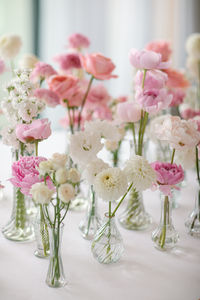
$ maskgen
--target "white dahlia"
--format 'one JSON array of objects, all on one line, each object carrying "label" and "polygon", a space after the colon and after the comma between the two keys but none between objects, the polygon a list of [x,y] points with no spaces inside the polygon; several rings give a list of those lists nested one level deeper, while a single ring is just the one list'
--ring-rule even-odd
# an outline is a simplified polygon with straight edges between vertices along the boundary
[{"label": "white dahlia", "polygon": [[87,165],[83,173],[83,177],[91,186],[94,182],[94,180],[98,174],[99,173],[104,170],[110,167],[109,166],[109,165],[102,160],[97,158]]}]

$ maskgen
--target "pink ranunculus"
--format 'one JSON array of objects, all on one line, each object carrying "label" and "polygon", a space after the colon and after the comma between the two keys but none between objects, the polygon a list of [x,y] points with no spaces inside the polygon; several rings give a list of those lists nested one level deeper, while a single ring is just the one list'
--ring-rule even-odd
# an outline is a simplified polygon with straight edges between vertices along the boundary
[{"label": "pink ranunculus", "polygon": [[170,107],[174,107],[180,105],[182,103],[183,103],[186,93],[185,92],[183,89],[171,89],[169,90],[169,94],[171,94],[173,96],[172,101],[170,104]]},{"label": "pink ranunculus", "polygon": [[68,94],[68,90],[75,87],[77,85],[78,79],[75,77],[71,75],[53,75],[55,76],[51,76],[48,81],[48,85],[50,89],[51,90],[57,94],[61,100],[67,99]]},{"label": "pink ranunculus", "polygon": [[82,65],[86,72],[87,72],[94,76],[96,79],[105,80],[118,77],[117,75],[112,75],[112,73],[115,68],[115,66],[111,60],[111,59],[108,58],[99,53],[94,53],[92,54],[86,54],[84,57],[82,54],[81,59]]},{"label": "pink ranunculus", "polygon": [[34,90],[34,96],[38,99],[46,103],[46,105],[50,107],[54,107],[58,105],[59,103],[60,105],[60,100],[57,94],[54,92],[50,90],[43,88],[39,88]]},{"label": "pink ranunculus", "polygon": [[168,75],[168,79],[166,84],[168,88],[185,88],[189,87],[190,83],[189,82],[183,73],[177,70],[173,69],[168,69],[164,72]]},{"label": "pink ranunculus", "polygon": [[111,100],[111,96],[108,93],[107,89],[101,84],[91,87],[90,91],[87,98],[86,107],[93,108],[97,107],[97,106],[106,104],[107,103]]},{"label": "pink ranunculus", "polygon": [[162,58],[161,54],[151,51],[143,50],[139,51],[139,50],[132,48],[134,49],[131,49],[129,56],[130,61],[133,66],[138,69],[165,69],[169,67],[169,62],[162,62]]},{"label": "pink ranunculus", "polygon": [[24,143],[38,141],[40,141],[48,138],[51,134],[50,121],[49,123],[48,119],[39,119],[35,120],[32,120],[34,121],[30,124],[17,124],[15,132],[16,132],[17,139]]},{"label": "pink ranunculus", "polygon": [[141,106],[143,110],[151,114],[154,114],[159,112],[160,110],[168,108],[172,100],[173,95],[168,94],[167,90],[165,88],[161,89],[156,89],[152,88],[147,90],[137,89],[136,93],[135,98],[139,105]]},{"label": "pink ranunculus", "polygon": [[157,184],[159,185],[159,189],[167,196],[172,196],[171,192],[171,188],[177,188],[175,185],[183,181],[184,177],[184,172],[180,164],[179,166],[175,165],[177,164],[165,163],[157,161],[151,164],[152,168],[156,171],[157,177]]},{"label": "pink ranunculus", "polygon": [[40,62],[36,63],[34,68],[30,75],[30,78],[32,82],[36,82],[42,80],[47,79],[51,76],[57,74],[57,73],[52,66],[43,62]]},{"label": "pink ranunculus", "polygon": [[117,106],[117,110],[116,114],[118,119],[122,122],[136,122],[140,120],[141,118],[141,106],[137,104],[139,103],[133,102],[125,102],[123,103],[119,103]]},{"label": "pink ranunculus", "polygon": [[81,64],[80,58],[78,53],[68,53],[64,54],[61,54],[54,57],[54,61],[58,63],[61,70],[68,70],[73,68],[77,68],[80,69],[82,67]]},{"label": "pink ranunculus", "polygon": [[40,162],[45,160],[47,159],[43,157],[25,156],[23,157],[22,157],[17,161],[13,163],[12,168],[12,177],[10,181],[14,186],[20,188],[22,193],[30,196],[30,190],[33,184],[44,181],[39,177],[39,172],[37,169],[39,166]]},{"label": "pink ranunculus", "polygon": [[104,104],[106,105],[103,105],[96,107],[95,112],[94,110],[92,117],[93,115],[93,119],[108,120],[112,120],[112,112],[110,108],[109,109],[108,105]]},{"label": "pink ranunculus", "polygon": [[195,110],[191,108],[188,108],[184,109],[181,113],[181,117],[186,120],[191,119],[197,116],[200,116],[200,110]]},{"label": "pink ranunculus", "polygon": [[1,74],[5,71],[6,67],[4,62],[5,61],[0,58],[0,74]]},{"label": "pink ranunculus", "polygon": [[169,60],[172,53],[172,51],[170,43],[168,41],[164,41],[164,40],[162,41],[153,41],[147,44],[145,48],[150,51],[157,52],[155,53],[160,53],[162,57],[162,61],[167,61]]},{"label": "pink ranunculus", "polygon": [[69,45],[69,47],[78,49],[83,48],[88,48],[90,46],[90,42],[88,38],[82,34],[76,33],[71,35],[70,35],[68,39]]},{"label": "pink ranunculus", "polygon": [[[150,89],[154,88],[155,89],[159,89],[163,88],[167,81],[168,77],[164,72],[157,70],[148,70],[146,73],[145,79],[144,82],[144,89]],[[135,77],[134,82],[136,86],[136,88],[138,87],[142,87],[142,86],[144,71],[138,71]]]}]

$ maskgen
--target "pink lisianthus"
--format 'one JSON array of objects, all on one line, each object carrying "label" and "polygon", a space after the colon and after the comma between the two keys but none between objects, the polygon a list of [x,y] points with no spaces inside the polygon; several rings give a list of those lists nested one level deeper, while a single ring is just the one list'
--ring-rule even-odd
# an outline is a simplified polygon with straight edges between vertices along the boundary
[{"label": "pink lisianthus", "polygon": [[195,110],[191,108],[188,108],[184,110],[181,112],[181,117],[186,120],[191,119],[195,117],[200,116],[200,110]]},{"label": "pink lisianthus", "polygon": [[164,62],[169,60],[172,53],[172,50],[169,42],[162,40],[164,41],[154,41],[147,44],[145,48],[150,51],[157,52],[155,53],[160,53],[162,58],[162,62],[163,60]]},{"label": "pink lisianthus", "polygon": [[40,141],[48,138],[51,134],[50,121],[49,123],[48,119],[39,119],[35,120],[32,120],[34,121],[30,124],[17,124],[15,132],[16,132],[16,135],[17,139],[24,143],[31,143],[36,141]]},{"label": "pink lisianthus", "polygon": [[174,107],[180,105],[182,103],[183,103],[186,93],[185,92],[183,89],[171,89],[169,90],[169,94],[170,94],[173,96],[172,100],[170,104],[170,107]]},{"label": "pink lisianthus", "polygon": [[153,163],[152,162],[151,167],[156,171],[157,179],[157,183],[159,186],[160,191],[162,191],[164,195],[168,196],[172,196],[171,191],[172,187],[173,188],[179,189],[176,186],[176,184],[180,183],[184,178],[184,172],[180,164],[179,166],[175,165],[177,164],[165,163],[157,161]]},{"label": "pink lisianthus", "polygon": [[138,89],[136,92],[135,98],[136,100],[143,110],[151,114],[155,114],[159,112],[160,110],[168,108],[172,100],[172,98],[173,96],[168,94],[167,90],[165,88],[161,89],[155,89],[154,88],[146,90]]},{"label": "pink lisianthus", "polygon": [[68,70],[74,68],[81,68],[81,63],[80,58],[78,53],[69,53],[65,54],[61,54],[54,57],[54,61],[58,63],[61,70]]},{"label": "pink lisianthus", "polygon": [[57,73],[52,66],[43,62],[40,62],[36,63],[35,67],[31,73],[30,78],[32,82],[36,82],[42,80],[48,79],[51,76],[57,74]]},{"label": "pink lisianthus", "polygon": [[131,49],[129,56],[130,61],[133,66],[138,69],[165,69],[169,67],[169,62],[162,62],[162,57],[160,53],[158,53],[151,51],[143,50],[139,51],[139,50],[132,48],[134,49]]},{"label": "pink lisianthus", "polygon": [[117,110],[116,114],[117,118],[118,119],[122,122],[136,122],[140,120],[141,118],[141,107],[138,103],[132,102],[126,102],[122,103],[119,103],[117,106]]},{"label": "pink lisianthus", "polygon": [[70,35],[68,39],[69,45],[69,47],[77,49],[84,48],[88,48],[90,46],[90,42],[88,38],[82,34],[76,33],[71,35]]},{"label": "pink lisianthus", "polygon": [[173,69],[168,69],[164,72],[168,75],[168,79],[166,84],[168,88],[186,88],[190,86],[189,82],[183,73],[177,70]]},{"label": "pink lisianthus", "polygon": [[38,99],[46,103],[46,105],[50,107],[54,107],[58,105],[59,103],[60,105],[60,101],[58,95],[54,92],[50,90],[42,88],[39,88],[34,90],[34,96]]},{"label": "pink lisianthus", "polygon": [[[26,156],[19,158],[21,159],[13,163],[12,168],[12,177],[10,181],[14,186],[20,188],[21,192],[26,195],[30,195],[30,190],[33,184],[44,181],[39,177],[39,171],[36,169],[38,168],[41,161],[45,161],[47,159],[43,157]],[[49,179],[47,179],[47,182],[50,188],[52,186]]]},{"label": "pink lisianthus", "polygon": [[[144,89],[159,89],[163,88],[166,83],[168,78],[167,74],[161,71],[157,70],[148,70],[146,73],[144,84]],[[136,88],[138,87],[142,87],[142,86],[144,71],[138,71],[135,77],[134,82],[136,86]]]},{"label": "pink lisianthus", "polygon": [[1,59],[0,60],[0,74],[2,74],[5,70],[6,69],[4,61]]},{"label": "pink lisianthus", "polygon": [[98,85],[94,86],[90,89],[87,99],[86,106],[87,107],[89,107],[94,108],[100,105],[103,105],[107,103],[111,100],[111,96],[108,93],[107,89],[101,84]]},{"label": "pink lisianthus", "polygon": [[81,59],[81,61],[82,65],[86,72],[87,72],[94,76],[96,79],[105,80],[118,77],[117,75],[113,75],[112,73],[115,68],[115,66],[111,60],[111,59],[108,58],[99,53],[95,53],[91,54],[86,54],[84,57],[82,54]]}]

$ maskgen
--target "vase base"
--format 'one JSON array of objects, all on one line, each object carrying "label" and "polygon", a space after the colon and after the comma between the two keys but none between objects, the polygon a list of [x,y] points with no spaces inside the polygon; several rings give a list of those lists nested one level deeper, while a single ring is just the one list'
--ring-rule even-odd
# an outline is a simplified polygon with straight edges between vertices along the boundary
[{"label": "vase base", "polygon": [[62,280],[51,282],[47,280],[46,279],[46,283],[49,287],[54,288],[59,288],[63,287],[67,285],[67,281],[63,279]]},{"label": "vase base", "polygon": [[74,211],[81,212],[86,210],[88,205],[88,201],[86,199],[82,198],[77,198],[71,202],[70,205],[69,209],[72,211]]},{"label": "vase base", "polygon": [[34,230],[33,225],[26,226],[26,227],[22,229],[23,228],[17,228],[14,222],[10,222],[12,223],[7,224],[2,230],[3,235],[8,239],[17,242],[30,242],[34,240],[35,238]]},{"label": "vase base", "polygon": [[156,228],[152,233],[152,239],[154,243],[154,247],[159,250],[162,251],[169,251],[173,249],[176,245],[179,240],[179,235],[172,225],[166,228],[166,232],[167,233],[163,234],[163,228],[161,227]]},{"label": "vase base", "polygon": [[200,221],[199,212],[195,211],[196,212],[192,212],[190,216],[188,218],[185,223],[186,228],[187,226],[188,234],[189,234],[194,237],[199,238],[200,238]]},{"label": "vase base", "polygon": [[39,258],[45,259],[49,257],[50,253],[48,250],[46,255],[44,255],[44,251],[42,250],[37,250],[39,249],[35,250],[34,255]]},{"label": "vase base", "polygon": [[149,214],[144,211],[142,211],[138,214],[135,213],[127,215],[126,214],[122,214],[119,219],[120,224],[126,229],[131,230],[136,230],[140,231],[141,230],[145,230],[150,227],[150,226],[152,222],[152,218]]}]

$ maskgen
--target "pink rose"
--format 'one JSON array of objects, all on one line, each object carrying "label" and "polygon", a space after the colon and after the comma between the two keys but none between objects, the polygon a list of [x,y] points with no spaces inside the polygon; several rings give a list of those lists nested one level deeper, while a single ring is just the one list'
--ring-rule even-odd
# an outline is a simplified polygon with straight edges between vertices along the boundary
[{"label": "pink rose", "polygon": [[107,103],[111,100],[111,96],[108,93],[106,88],[101,84],[98,85],[94,86],[90,89],[87,99],[86,106],[86,107],[93,108],[97,107],[95,106],[103,105]]},{"label": "pink rose", "polygon": [[196,110],[189,108],[186,109],[181,112],[181,116],[182,118],[187,120],[190,119],[191,119],[197,116],[200,116],[200,110]]},{"label": "pink rose", "polygon": [[17,124],[16,129],[16,135],[18,139],[19,140],[24,143],[30,142],[39,141],[46,139],[51,135],[51,131],[50,124],[48,120],[49,119],[39,119],[35,120],[32,120],[34,121],[30,124]]},{"label": "pink rose", "polygon": [[[164,72],[157,70],[148,70],[146,73],[144,84],[144,89],[159,89],[163,88],[167,81],[168,77]],[[136,75],[134,80],[136,87],[142,87],[143,77],[144,71],[138,71]]]},{"label": "pink rose", "polygon": [[88,48],[90,46],[90,42],[88,38],[82,34],[76,33],[71,35],[70,35],[68,39],[69,45],[69,47],[78,49],[83,48]]},{"label": "pink rose", "polygon": [[68,53],[66,54],[61,54],[54,57],[54,61],[56,61],[58,63],[61,70],[68,70],[74,68],[82,68],[80,58],[78,53]]},{"label": "pink rose", "polygon": [[77,85],[78,79],[75,77],[71,75],[54,75],[49,78],[48,83],[50,90],[51,90],[57,94],[61,100],[67,99],[68,95],[68,90],[75,87]]},{"label": "pink rose", "polygon": [[165,41],[155,41],[148,43],[145,48],[150,51],[157,52],[155,53],[160,53],[162,58],[162,61],[168,61],[172,53],[171,47],[169,42]]},{"label": "pink rose", "polygon": [[59,103],[60,105],[60,101],[58,95],[54,92],[50,90],[42,88],[39,88],[34,90],[34,96],[38,99],[46,103],[46,105],[50,107],[54,107],[58,105]]},{"label": "pink rose", "polygon": [[172,100],[172,98],[173,96],[168,94],[167,90],[165,88],[161,89],[155,89],[153,88],[151,89],[146,90],[138,89],[136,92],[135,98],[136,100],[142,108],[145,111],[151,114],[154,114],[159,112],[160,110],[168,108]]},{"label": "pink rose", "polygon": [[6,69],[4,61],[1,59],[0,60],[0,74],[2,74],[5,70]]},{"label": "pink rose", "polygon": [[97,79],[103,80],[119,77],[111,74],[112,72],[115,68],[115,66],[111,60],[111,59],[108,58],[98,53],[95,53],[91,54],[86,54],[84,57],[82,54],[81,59],[82,65],[86,72],[90,73],[91,74]]},{"label": "pink rose", "polygon": [[171,193],[171,188],[177,188],[174,186],[184,180],[184,172],[180,164],[179,166],[175,165],[177,164],[165,163],[157,161],[153,163],[152,162],[151,167],[156,171],[157,177],[157,184],[159,185],[159,189],[167,196],[172,196]]},{"label": "pink rose", "polygon": [[121,122],[136,122],[140,120],[141,118],[141,106],[134,102],[125,102],[123,103],[119,103],[117,106],[117,113],[116,111],[117,116]]},{"label": "pink rose", "polygon": [[169,94],[171,94],[173,96],[172,101],[170,104],[170,107],[174,107],[180,105],[182,102],[183,104],[183,101],[185,97],[186,94],[184,93],[186,92],[181,89],[171,89],[170,91],[169,89]]},{"label": "pink rose", "polygon": [[168,79],[166,84],[168,88],[186,88],[190,85],[189,82],[183,73],[177,70],[173,69],[168,69],[164,72],[168,75]]},{"label": "pink rose", "polygon": [[53,75],[57,74],[57,73],[53,68],[52,66],[43,62],[39,62],[37,63],[36,63],[34,68],[32,72],[31,73],[30,78],[32,82],[35,82],[46,79]]},{"label": "pink rose", "polygon": [[139,50],[133,48],[130,52],[129,58],[131,63],[135,68],[142,69],[165,69],[169,67],[169,62],[162,62],[162,59],[161,54],[151,51],[143,50],[139,51]]}]

